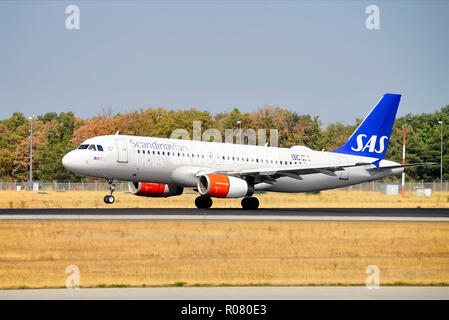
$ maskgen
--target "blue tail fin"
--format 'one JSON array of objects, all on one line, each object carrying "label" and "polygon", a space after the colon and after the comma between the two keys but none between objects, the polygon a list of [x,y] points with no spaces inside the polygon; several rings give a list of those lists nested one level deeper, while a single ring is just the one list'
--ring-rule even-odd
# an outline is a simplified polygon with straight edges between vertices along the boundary
[{"label": "blue tail fin", "polygon": [[384,159],[398,107],[401,96],[400,94],[388,94],[390,93],[384,95],[375,107],[371,111],[345,144],[334,152],[353,155],[372,157],[380,159]]}]

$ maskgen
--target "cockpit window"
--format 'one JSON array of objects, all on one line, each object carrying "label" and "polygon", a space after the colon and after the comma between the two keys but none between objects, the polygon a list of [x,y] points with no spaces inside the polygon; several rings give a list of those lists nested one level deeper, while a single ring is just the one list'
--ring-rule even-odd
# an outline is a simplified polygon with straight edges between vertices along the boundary
[{"label": "cockpit window", "polygon": [[89,145],[85,144],[83,144],[78,147],[79,150],[83,149],[87,149]]},{"label": "cockpit window", "polygon": [[90,150],[97,151],[96,146],[94,144],[90,144],[92,145],[89,145],[88,150]]},{"label": "cockpit window", "polygon": [[99,151],[104,151],[102,146],[101,145],[97,145],[98,152]]}]

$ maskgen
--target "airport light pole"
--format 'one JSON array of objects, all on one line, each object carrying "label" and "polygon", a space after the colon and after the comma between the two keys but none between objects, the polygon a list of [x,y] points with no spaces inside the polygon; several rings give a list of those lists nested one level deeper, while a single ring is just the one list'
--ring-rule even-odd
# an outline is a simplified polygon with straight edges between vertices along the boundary
[{"label": "airport light pole", "polygon": [[33,178],[32,173],[33,155],[33,117],[29,117],[30,123],[30,157],[29,176],[29,187],[31,190],[32,186],[32,180]]},{"label": "airport light pole", "polygon": [[239,135],[238,133],[239,140],[238,144],[242,144],[242,123],[241,121],[237,121],[237,123],[239,126]]},{"label": "airport light pole", "polygon": [[[406,133],[409,132],[413,132],[412,130],[408,130],[404,128],[405,129],[399,130],[400,129],[396,130],[399,132],[403,132],[403,157],[402,164],[405,165],[405,159]],[[401,192],[401,197],[404,198],[405,194],[405,171],[402,172]]]},{"label": "airport light pole", "polygon": [[443,123],[442,121],[438,121],[439,125],[440,123],[441,131],[441,145],[440,150],[441,148],[440,155],[440,182],[442,185],[443,179]]}]

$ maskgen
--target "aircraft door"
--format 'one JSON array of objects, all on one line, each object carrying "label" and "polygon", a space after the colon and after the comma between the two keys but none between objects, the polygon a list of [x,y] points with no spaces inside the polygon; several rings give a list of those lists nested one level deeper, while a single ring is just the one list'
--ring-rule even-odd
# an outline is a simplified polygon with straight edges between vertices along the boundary
[{"label": "aircraft door", "polygon": [[116,140],[117,147],[118,151],[118,156],[117,161],[121,163],[127,163],[128,161],[128,156],[127,145],[125,140]]}]

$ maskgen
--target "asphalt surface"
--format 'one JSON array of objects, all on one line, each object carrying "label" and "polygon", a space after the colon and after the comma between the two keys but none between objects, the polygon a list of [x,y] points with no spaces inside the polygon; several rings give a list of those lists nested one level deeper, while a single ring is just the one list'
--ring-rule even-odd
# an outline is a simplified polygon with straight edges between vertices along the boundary
[{"label": "asphalt surface", "polygon": [[405,209],[363,208],[275,208],[271,209],[265,208],[254,210],[211,208],[213,209],[171,208],[104,208],[98,209],[82,208],[80,209],[0,209],[0,220],[101,220],[281,220],[320,221],[396,221],[449,222],[449,208],[409,208]]},{"label": "asphalt surface", "polygon": [[29,299],[44,300],[84,300],[98,299],[113,300],[117,299],[150,300],[312,300],[375,300],[379,299],[392,300],[449,300],[449,287],[381,287],[377,289],[369,289],[363,286],[357,287],[351,286],[349,287],[220,287],[148,288],[123,288],[67,289],[36,289],[14,290],[0,290],[0,300],[25,300]]}]

